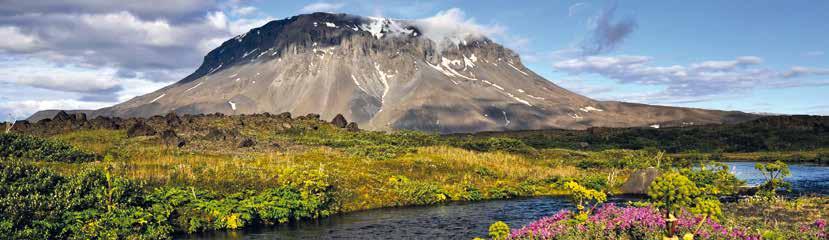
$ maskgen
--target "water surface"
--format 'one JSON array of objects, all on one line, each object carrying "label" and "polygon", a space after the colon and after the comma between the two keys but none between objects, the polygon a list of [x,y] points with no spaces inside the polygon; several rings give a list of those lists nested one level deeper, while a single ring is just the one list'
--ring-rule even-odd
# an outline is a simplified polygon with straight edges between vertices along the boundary
[{"label": "water surface", "polygon": [[[792,184],[792,194],[798,195],[801,194],[812,194],[829,195],[829,165],[805,164],[788,164],[792,175],[784,179]],[[766,181],[762,174],[754,168],[757,162],[723,162],[730,167],[732,173],[738,178],[745,181],[749,186],[756,186]]]}]

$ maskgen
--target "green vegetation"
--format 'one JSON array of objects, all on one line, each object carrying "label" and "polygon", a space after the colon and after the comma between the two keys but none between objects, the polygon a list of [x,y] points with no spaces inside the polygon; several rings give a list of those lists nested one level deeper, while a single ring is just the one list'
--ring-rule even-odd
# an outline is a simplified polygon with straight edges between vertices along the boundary
[{"label": "green vegetation", "polygon": [[63,177],[49,170],[16,161],[0,161],[0,215],[4,216],[0,221],[0,234],[16,239],[61,239],[65,238],[82,239],[150,239],[169,238],[173,232],[193,232],[209,230],[236,229],[252,224],[272,224],[329,215],[328,206],[331,202],[329,185],[325,182],[309,180],[257,192],[245,191],[229,194],[224,194],[190,188],[186,189],[173,187],[157,188],[151,191],[145,190],[140,183],[113,176],[106,170],[96,169],[87,169],[72,177]]},{"label": "green vegetation", "polygon": [[491,239],[496,240],[506,240],[510,233],[510,229],[508,225],[505,223],[501,221],[497,221],[489,226],[488,230],[488,234]]},{"label": "green vegetation", "polygon": [[565,186],[570,192],[570,197],[576,205],[576,207],[580,214],[575,218],[581,221],[585,221],[591,212],[600,204],[606,201],[607,197],[605,193],[592,189],[588,189],[582,186],[575,182],[571,181],[567,183],[566,182]]},{"label": "green vegetation", "polygon": [[[563,239],[567,240],[600,239],[679,239],[679,235],[684,239],[740,239],[746,240],[763,239],[825,239],[829,234],[829,228],[826,223],[826,210],[829,205],[829,197],[802,197],[792,200],[776,197],[752,197],[723,205],[715,198],[724,191],[714,191],[722,185],[711,181],[696,181],[691,178],[710,179],[730,179],[734,177],[716,176],[724,174],[721,170],[712,170],[704,165],[699,168],[687,168],[675,169],[658,177],[649,188],[650,201],[629,203],[627,207],[618,207],[614,204],[605,204],[585,213],[582,200],[589,191],[573,183],[568,183],[578,211],[574,213],[567,209],[562,210],[550,216],[544,217],[510,233],[507,237],[491,234],[492,239]],[[773,162],[771,166],[763,165],[763,169],[770,169],[775,172],[781,172],[783,167]],[[691,174],[696,177],[686,177],[683,173]]]},{"label": "green vegetation", "polygon": [[[118,238],[147,239],[168,238],[174,234],[237,229],[258,225],[270,225],[346,212],[385,207],[436,204],[452,201],[471,201],[535,196],[570,195],[579,207],[579,224],[586,224],[609,194],[617,193],[629,174],[638,169],[653,167],[669,172],[653,186],[654,205],[679,214],[684,206],[691,215],[727,221],[730,216],[715,197],[736,193],[742,184],[721,165],[705,161],[706,157],[677,157],[653,148],[630,150],[606,148],[589,151],[554,148],[523,136],[446,136],[410,131],[387,133],[362,131],[352,132],[309,118],[288,120],[261,116],[214,117],[189,119],[191,126],[165,126],[163,117],[148,121],[147,125],[159,130],[170,129],[187,142],[183,147],[169,146],[159,135],[128,138],[124,130],[93,129],[37,137],[17,134],[2,134],[0,162],[3,170],[0,185],[0,214],[0,234],[17,238],[40,236],[59,239],[74,238]],[[502,239],[510,228],[499,225],[489,231]],[[238,143],[245,138],[253,141],[254,145],[243,147]]]},{"label": "green vegetation", "polygon": [[81,150],[69,144],[59,141],[47,140],[26,135],[7,133],[0,133],[0,158],[14,158],[31,160],[36,161],[50,161],[76,163],[93,161],[97,159],[96,155],[87,151]]},{"label": "green vegetation", "polygon": [[756,163],[755,168],[760,171],[766,180],[759,188],[758,195],[767,197],[771,197],[776,195],[776,191],[780,190],[781,188],[788,189],[790,188],[791,184],[785,181],[784,178],[790,176],[790,171],[787,164],[780,161],[775,161],[777,162],[762,164],[764,163]]},{"label": "green vegetation", "polygon": [[584,131],[568,130],[548,130],[505,132],[493,132],[474,134],[458,134],[459,138],[474,138],[505,137],[517,139],[536,149],[558,148],[596,150],[619,149],[657,149],[672,153],[736,153],[800,151],[822,150],[819,157],[812,155],[811,160],[821,160],[828,156],[825,148],[829,147],[829,138],[824,137],[829,134],[829,118],[817,116],[772,116],[733,125],[688,126],[679,128],[632,128],[622,129],[596,128]]}]

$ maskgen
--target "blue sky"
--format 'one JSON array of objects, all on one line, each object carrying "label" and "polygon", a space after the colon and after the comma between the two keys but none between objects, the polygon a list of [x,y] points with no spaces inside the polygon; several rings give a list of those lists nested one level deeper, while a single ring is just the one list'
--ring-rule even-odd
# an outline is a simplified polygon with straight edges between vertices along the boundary
[{"label": "blue sky", "polygon": [[107,106],[149,92],[178,80],[198,67],[203,55],[222,41],[273,20],[313,11],[343,12],[361,15],[408,19],[450,15],[457,21],[474,24],[488,30],[490,37],[519,53],[527,66],[552,82],[593,98],[666,105],[772,113],[829,115],[829,24],[829,2],[825,1],[603,1],[312,1],[256,1],[226,0],[134,1],[124,2],[97,0],[71,1],[45,0],[5,2],[0,7],[0,34],[6,38],[0,47],[0,120],[20,119],[37,110],[55,108],[95,108]]}]

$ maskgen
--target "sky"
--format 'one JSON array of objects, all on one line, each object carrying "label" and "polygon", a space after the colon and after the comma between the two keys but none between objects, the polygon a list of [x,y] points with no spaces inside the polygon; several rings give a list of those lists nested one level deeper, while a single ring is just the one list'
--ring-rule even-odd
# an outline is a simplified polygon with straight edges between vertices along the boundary
[{"label": "sky", "polygon": [[336,12],[401,19],[443,19],[446,23],[473,26],[488,37],[517,52],[526,66],[554,83],[594,99],[762,113],[829,115],[829,17],[829,1],[792,0],[722,1],[709,0],[617,1],[480,1],[354,0],[350,1],[172,0],[122,1],[106,0],[46,0],[32,1],[0,0],[0,102],[0,120],[23,119],[41,109],[92,109],[109,106],[155,90],[179,80],[196,69],[205,54],[228,39],[271,21],[309,12]]}]

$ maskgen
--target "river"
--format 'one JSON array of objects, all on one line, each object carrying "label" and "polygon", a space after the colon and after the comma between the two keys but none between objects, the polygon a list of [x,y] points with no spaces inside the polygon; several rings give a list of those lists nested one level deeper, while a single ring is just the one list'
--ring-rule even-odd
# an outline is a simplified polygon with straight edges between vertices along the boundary
[{"label": "river", "polygon": [[[550,215],[563,208],[573,208],[566,198],[558,197],[533,198],[454,203],[431,206],[375,209],[332,216],[317,220],[294,223],[275,227],[257,228],[234,232],[215,232],[191,237],[203,239],[470,239],[474,237],[486,237],[487,227],[495,221],[503,221],[512,227],[519,227],[539,218]],[[790,168],[792,175],[786,179],[792,183],[794,194],[811,193],[829,195],[829,165],[791,164]],[[754,167],[755,162],[726,162],[737,177],[746,181],[750,186],[763,182],[762,176]],[[616,198],[609,199],[614,202],[625,202],[632,199]]]}]

